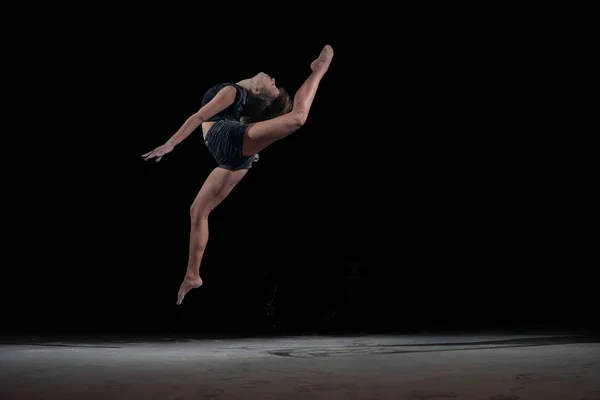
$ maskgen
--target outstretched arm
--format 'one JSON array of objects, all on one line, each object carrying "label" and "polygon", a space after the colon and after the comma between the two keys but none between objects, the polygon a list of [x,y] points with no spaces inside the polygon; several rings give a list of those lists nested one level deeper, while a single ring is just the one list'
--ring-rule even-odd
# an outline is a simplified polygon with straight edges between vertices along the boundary
[{"label": "outstretched arm", "polygon": [[228,107],[235,102],[236,96],[236,89],[232,86],[226,86],[218,92],[212,100],[206,104],[197,112],[188,118],[178,130],[166,143],[150,152],[143,155],[146,161],[155,157],[158,162],[166,154],[173,150],[174,147],[180,143],[201,125],[205,121]]},{"label": "outstretched arm", "polygon": [[198,126],[234,103],[236,96],[236,89],[232,86],[226,86],[217,93],[214,98],[198,111],[188,118],[180,128],[168,141],[174,146],[180,143],[192,133]]}]

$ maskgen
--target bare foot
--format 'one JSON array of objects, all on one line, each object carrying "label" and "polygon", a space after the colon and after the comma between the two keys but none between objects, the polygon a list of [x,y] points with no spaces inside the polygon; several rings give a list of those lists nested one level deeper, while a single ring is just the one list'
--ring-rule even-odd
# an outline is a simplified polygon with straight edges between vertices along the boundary
[{"label": "bare foot", "polygon": [[320,54],[318,58],[311,63],[311,70],[315,72],[317,71],[321,71],[325,72],[328,68],[330,64],[334,54],[332,47],[329,45],[325,45]]},{"label": "bare foot", "polygon": [[178,296],[177,305],[180,305],[188,292],[192,289],[200,287],[203,283],[201,278],[198,276],[195,277],[186,275],[186,276],[179,289]]}]

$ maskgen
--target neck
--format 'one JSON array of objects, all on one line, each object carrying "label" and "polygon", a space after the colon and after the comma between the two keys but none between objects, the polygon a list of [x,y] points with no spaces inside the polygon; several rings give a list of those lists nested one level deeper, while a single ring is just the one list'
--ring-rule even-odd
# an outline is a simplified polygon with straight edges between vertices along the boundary
[{"label": "neck", "polygon": [[251,90],[253,86],[252,84],[252,80],[250,79],[245,79],[236,83],[238,84],[238,85],[248,90]]}]

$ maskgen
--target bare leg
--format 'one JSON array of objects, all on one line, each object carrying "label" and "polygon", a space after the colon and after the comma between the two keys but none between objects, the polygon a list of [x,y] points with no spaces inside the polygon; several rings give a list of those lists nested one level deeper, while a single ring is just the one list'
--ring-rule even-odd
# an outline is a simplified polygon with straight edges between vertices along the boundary
[{"label": "bare leg", "polygon": [[250,125],[246,132],[244,137],[243,150],[244,155],[252,155],[261,151],[274,142],[288,136],[300,128],[305,123],[320,82],[327,71],[333,57],[333,50],[330,45],[326,45],[321,52],[318,58],[311,63],[312,73],[295,94],[293,108],[289,113],[270,120],[258,122]]},{"label": "bare leg", "polygon": [[189,259],[186,274],[179,290],[177,304],[181,304],[185,296],[191,289],[196,288],[202,285],[202,280],[199,273],[200,265],[208,240],[208,217],[211,211],[223,201],[247,173],[248,169],[231,171],[220,168],[215,168],[207,178],[199,192],[191,207],[191,225],[189,251]]}]

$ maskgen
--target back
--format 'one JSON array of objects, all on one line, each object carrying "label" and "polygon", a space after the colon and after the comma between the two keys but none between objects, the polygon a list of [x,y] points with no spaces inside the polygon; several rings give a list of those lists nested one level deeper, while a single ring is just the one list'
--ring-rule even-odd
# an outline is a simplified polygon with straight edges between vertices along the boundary
[{"label": "back", "polygon": [[231,120],[239,122],[241,117],[242,111],[246,103],[247,95],[246,90],[242,87],[234,83],[222,83],[214,86],[205,92],[202,102],[202,106],[203,106],[213,99],[220,90],[227,86],[232,86],[236,89],[237,93],[235,101],[232,105],[207,120],[207,121]]}]

